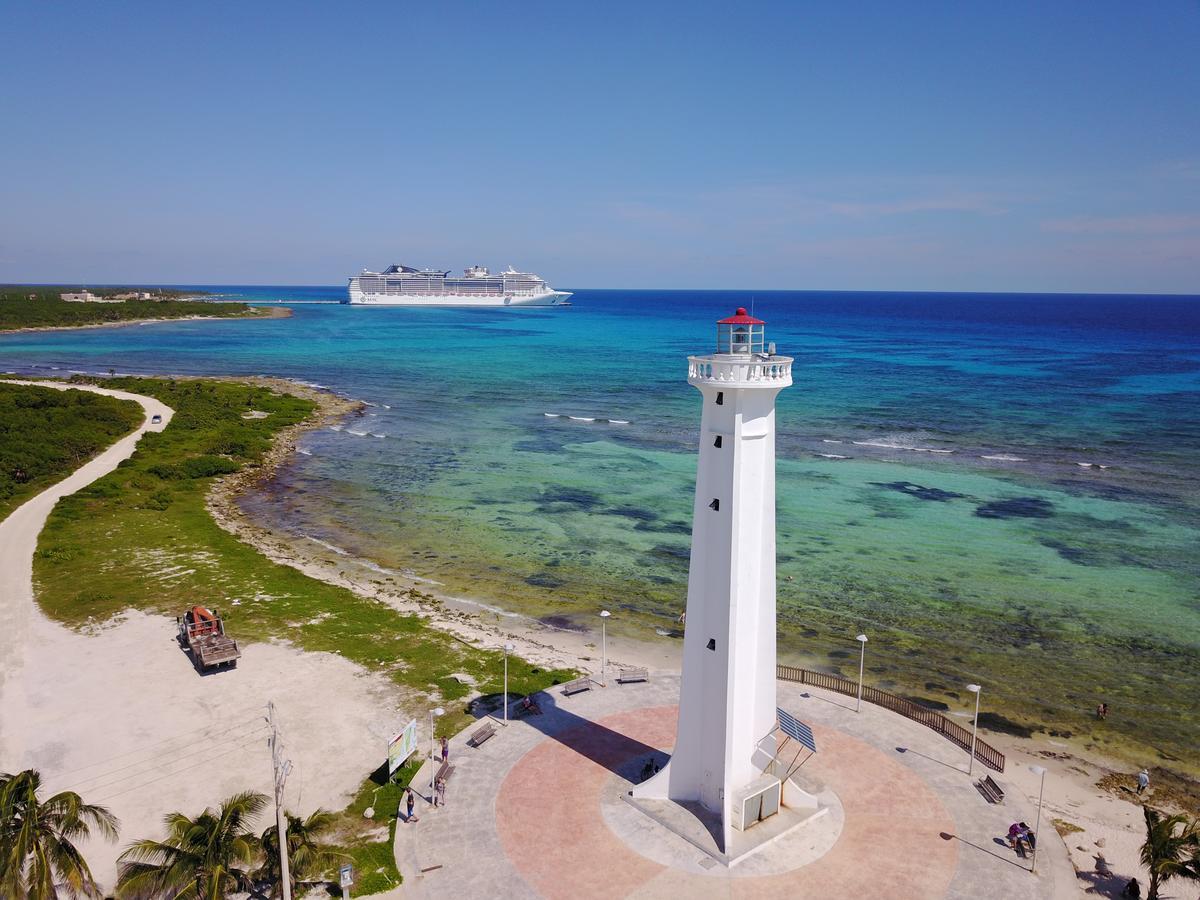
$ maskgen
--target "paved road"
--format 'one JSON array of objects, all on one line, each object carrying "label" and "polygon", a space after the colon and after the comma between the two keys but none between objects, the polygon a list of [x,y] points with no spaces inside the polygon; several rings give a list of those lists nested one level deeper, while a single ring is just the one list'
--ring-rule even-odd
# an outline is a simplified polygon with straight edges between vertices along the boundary
[{"label": "paved road", "polygon": [[[39,534],[49,514],[59,499],[80,490],[111,471],[132,455],[141,436],[148,431],[160,431],[166,427],[175,411],[156,399],[126,392],[85,385],[70,385],[59,382],[25,381],[7,381],[4,383],[45,387],[58,390],[83,390],[139,403],[146,415],[142,424],[66,478],[29,500],[0,523],[0,771],[8,771],[7,766],[22,757],[27,732],[24,692],[16,688],[21,682],[19,674],[25,665],[31,621],[35,611],[32,582],[32,564]],[[160,423],[150,424],[154,414],[163,417]]]}]

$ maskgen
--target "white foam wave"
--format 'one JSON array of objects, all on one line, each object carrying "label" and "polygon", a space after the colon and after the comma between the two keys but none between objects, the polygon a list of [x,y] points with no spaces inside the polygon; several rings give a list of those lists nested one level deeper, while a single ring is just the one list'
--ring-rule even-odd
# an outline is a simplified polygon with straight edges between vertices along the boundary
[{"label": "white foam wave", "polygon": [[1111,466],[1109,465],[1095,463],[1081,462],[1075,462],[1076,465],[1083,468],[1095,468],[1103,470],[1111,468]]},{"label": "white foam wave", "polygon": [[303,448],[297,448],[297,453],[308,456],[312,456],[311,451]]},{"label": "white foam wave", "polygon": [[822,439],[822,443],[833,444],[842,444],[843,442],[842,440],[826,439]]},{"label": "white foam wave", "polygon": [[338,424],[333,425],[329,426],[330,430],[337,431],[339,432],[343,430],[343,426]]},{"label": "white foam wave", "polygon": [[382,439],[387,437],[387,433],[377,433],[371,432],[370,435],[371,436]]},{"label": "white foam wave", "polygon": [[991,454],[989,455],[982,455],[980,458],[987,460],[1010,462],[1020,462],[1025,461],[1025,458],[1010,454]]},{"label": "white foam wave", "polygon": [[568,418],[573,421],[575,421],[591,423],[597,420],[593,417],[587,417],[569,416]]},{"label": "white foam wave", "polygon": [[368,432],[364,431],[351,429],[347,429],[347,433],[356,436],[367,436]]},{"label": "white foam wave", "polygon": [[885,441],[851,441],[853,445],[885,449],[898,450],[939,454],[950,454],[955,451],[951,449],[940,449],[930,448],[901,444],[897,442]]},{"label": "white foam wave", "polygon": [[849,458],[849,457],[843,455],[822,453],[817,456],[828,459],[839,460],[843,460]]},{"label": "white foam wave", "polygon": [[324,547],[340,556],[350,556],[349,551],[327,542],[303,533],[300,535],[310,541]]},{"label": "white foam wave", "polygon": [[609,424],[618,425],[627,425],[631,423],[628,420],[611,419],[607,420]]}]

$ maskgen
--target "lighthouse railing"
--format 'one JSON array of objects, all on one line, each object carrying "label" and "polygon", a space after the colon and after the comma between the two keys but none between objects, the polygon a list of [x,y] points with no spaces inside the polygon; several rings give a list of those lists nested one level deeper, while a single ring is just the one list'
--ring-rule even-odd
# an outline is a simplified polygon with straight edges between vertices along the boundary
[{"label": "lighthouse railing", "polygon": [[[922,724],[941,734],[953,743],[970,753],[971,741],[971,731],[937,712],[922,706],[912,701],[873,687],[863,685],[862,700],[881,706]],[[835,692],[851,697],[857,697],[858,682],[829,674],[786,665],[777,665],[777,679],[796,682]],[[982,740],[976,740],[975,757],[986,766],[1002,774],[1005,766],[1005,755]]]},{"label": "lighthouse railing", "polygon": [[688,381],[735,384],[774,383],[791,382],[792,357],[759,356],[748,360],[724,360],[711,357],[689,357]]}]

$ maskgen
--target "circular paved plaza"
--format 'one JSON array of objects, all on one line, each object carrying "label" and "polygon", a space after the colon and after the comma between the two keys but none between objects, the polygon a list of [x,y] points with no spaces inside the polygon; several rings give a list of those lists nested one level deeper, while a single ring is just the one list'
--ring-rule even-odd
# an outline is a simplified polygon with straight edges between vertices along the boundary
[{"label": "circular paved plaza", "polygon": [[[779,682],[779,705],[812,726],[819,752],[801,755],[800,781],[830,801],[829,813],[784,833],[729,869],[625,800],[648,760],[665,761],[673,743],[679,682],[677,675],[621,686],[612,683],[568,698],[555,691],[539,697],[544,714],[497,725],[497,734],[476,749],[466,744],[471,728],[451,742],[452,775],[444,808],[419,807],[419,822],[397,825],[396,852],[408,895],[434,897],[650,898],[654,897],[907,898],[1043,898],[1076,896],[1075,878],[1064,847],[1048,822],[1043,822],[1036,875],[1002,841],[1011,821],[1034,821],[1036,809],[1000,776],[995,776],[1009,791],[1003,806],[990,806],[965,773],[967,755],[923,726],[868,704],[856,715],[852,700],[796,684]],[[427,791],[428,767],[413,782]]]}]

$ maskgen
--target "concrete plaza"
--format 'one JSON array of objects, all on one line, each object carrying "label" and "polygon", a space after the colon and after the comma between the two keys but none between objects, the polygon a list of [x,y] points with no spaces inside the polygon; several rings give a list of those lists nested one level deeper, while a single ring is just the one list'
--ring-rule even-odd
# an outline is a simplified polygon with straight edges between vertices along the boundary
[{"label": "concrete plaza", "polygon": [[[797,684],[779,682],[779,705],[812,726],[819,752],[801,756],[801,780],[837,797],[831,813],[787,833],[730,869],[626,803],[625,796],[648,760],[664,761],[673,743],[679,675],[661,675],[646,683],[614,684],[565,698],[557,689],[538,696],[544,714],[514,720],[478,748],[467,746],[470,728],[452,740],[446,807],[418,806],[418,823],[398,823],[395,849],[407,896],[473,898],[707,897],[872,898],[928,900],[935,898],[1065,898],[1079,896],[1066,849],[1047,817],[1042,820],[1036,873],[1003,842],[1010,822],[1035,822],[1037,806],[1001,776],[993,776],[1008,792],[1003,805],[989,805],[966,774],[967,754],[923,726],[868,703],[856,714],[853,700]],[[412,784],[422,792],[428,792],[428,763]],[[987,772],[976,762],[976,778]]]}]

